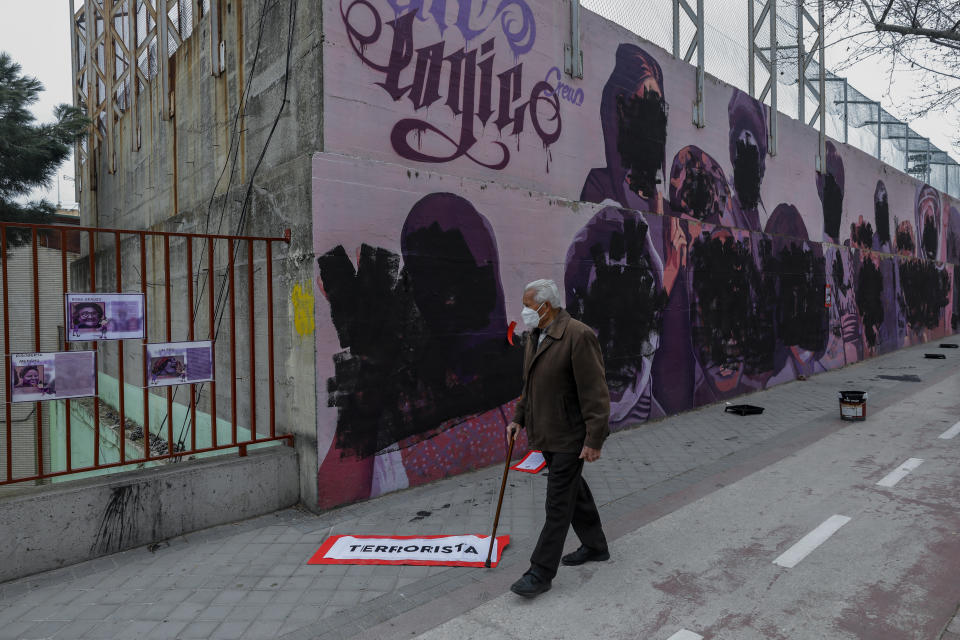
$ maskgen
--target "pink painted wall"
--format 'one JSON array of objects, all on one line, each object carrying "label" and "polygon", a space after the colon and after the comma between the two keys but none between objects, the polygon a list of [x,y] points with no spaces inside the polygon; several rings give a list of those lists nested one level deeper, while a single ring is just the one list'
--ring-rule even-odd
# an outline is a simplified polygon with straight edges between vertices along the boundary
[{"label": "pink painted wall", "polygon": [[[568,7],[553,0],[507,0],[498,4],[451,0],[325,0],[324,153],[315,157],[313,175],[314,243],[318,261],[316,318],[319,415],[318,436],[320,506],[332,506],[503,461],[503,433],[519,389],[519,346],[507,344],[507,325],[519,319],[521,288],[536,277],[555,278],[570,310],[597,330],[605,351],[616,429],[951,333],[956,329],[955,275],[960,249],[959,204],[851,147],[831,142],[826,177],[816,174],[817,134],[783,115],[779,117],[779,155],[766,155],[765,108],[730,87],[709,78],[705,89],[707,127],[691,125],[695,69],[588,11],[583,17],[584,79],[575,81],[561,74]],[[885,194],[890,239],[881,239]],[[833,306],[824,308],[827,284],[833,293]]]}]

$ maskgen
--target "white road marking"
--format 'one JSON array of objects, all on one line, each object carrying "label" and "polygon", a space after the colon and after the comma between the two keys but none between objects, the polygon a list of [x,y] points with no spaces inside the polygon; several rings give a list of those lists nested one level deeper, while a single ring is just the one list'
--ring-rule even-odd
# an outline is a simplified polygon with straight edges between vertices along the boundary
[{"label": "white road marking", "polygon": [[939,436],[939,439],[943,439],[948,440],[953,438],[960,433],[960,421]]},{"label": "white road marking", "polygon": [[703,636],[688,630],[683,629],[670,636],[669,640],[703,640]]},{"label": "white road marking", "polygon": [[901,465],[878,482],[876,486],[889,487],[893,487],[902,479],[912,471],[918,467],[923,463],[923,459],[914,458],[910,458]]},{"label": "white road marking", "polygon": [[786,568],[793,568],[808,555],[852,519],[841,515],[833,515],[787,550],[772,562]]}]

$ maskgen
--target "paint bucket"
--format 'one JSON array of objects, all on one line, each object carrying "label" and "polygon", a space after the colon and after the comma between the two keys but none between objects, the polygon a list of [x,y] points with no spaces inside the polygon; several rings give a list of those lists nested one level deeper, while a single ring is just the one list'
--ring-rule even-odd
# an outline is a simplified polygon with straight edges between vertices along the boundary
[{"label": "paint bucket", "polygon": [[841,419],[850,421],[865,420],[867,411],[866,406],[867,392],[861,391],[848,391],[838,391]]}]

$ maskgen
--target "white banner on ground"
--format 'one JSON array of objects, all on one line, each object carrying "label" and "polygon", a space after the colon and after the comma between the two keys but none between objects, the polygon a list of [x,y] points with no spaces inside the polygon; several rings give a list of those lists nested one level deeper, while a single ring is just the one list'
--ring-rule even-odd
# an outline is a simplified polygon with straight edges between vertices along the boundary
[{"label": "white banner on ground", "polygon": [[510,467],[510,469],[534,474],[538,473],[546,466],[546,462],[541,451],[537,450],[532,450],[521,460],[514,465]]},{"label": "white banner on ground", "polygon": [[[393,536],[339,535],[329,538],[313,556],[307,564],[363,564],[453,566],[481,567],[485,564],[491,537],[483,535],[422,536]],[[509,544],[509,536],[498,536],[494,542],[490,565],[496,567],[503,549]]]}]

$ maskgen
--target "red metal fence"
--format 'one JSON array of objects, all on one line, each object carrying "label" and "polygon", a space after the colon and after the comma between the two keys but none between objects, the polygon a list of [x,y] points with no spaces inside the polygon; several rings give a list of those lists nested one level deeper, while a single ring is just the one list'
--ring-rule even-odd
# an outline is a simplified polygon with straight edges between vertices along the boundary
[{"label": "red metal fence", "polygon": [[[275,389],[273,279],[274,243],[290,243],[290,231],[283,237],[260,237],[84,227],[0,222],[0,265],[2,272],[3,333],[5,369],[3,447],[6,459],[0,459],[0,486],[128,465],[181,458],[205,452],[235,448],[245,456],[248,445],[283,440],[292,445],[292,435],[277,434],[275,419]],[[143,293],[148,321],[146,337],[130,350],[130,339],[96,343],[98,371],[115,376],[118,382],[117,404],[119,457],[106,462],[101,454],[101,401],[93,400],[93,463],[74,466],[71,399],[47,401],[63,403],[65,420],[65,463],[54,469],[49,461],[50,430],[44,428],[44,402],[36,402],[30,416],[17,422],[34,421],[34,438],[29,447],[15,447],[11,371],[11,353],[70,350],[63,308],[50,303],[51,287],[58,287],[61,300],[68,292]],[[151,428],[150,399],[157,391],[149,389],[146,345],[151,342],[171,342],[175,340],[213,340],[213,382],[166,387],[166,415],[162,423]],[[131,379],[142,383],[142,452],[127,450],[127,389]],[[186,391],[189,422],[174,436],[174,396]],[[210,419],[209,446],[198,446],[197,412],[203,409]],[[229,406],[230,437],[224,441],[217,434],[218,414]],[[23,309],[29,307],[31,318],[12,317],[10,298]],[[236,280],[245,280],[246,313],[238,313],[237,303],[244,295]],[[151,441],[153,437],[166,439],[166,451],[152,452]],[[54,346],[49,338],[52,322],[63,325]],[[56,263],[51,251],[59,252],[59,272],[41,266],[40,251],[47,267]],[[238,437],[239,418],[243,420],[250,437]],[[129,371],[139,361],[142,376]],[[238,379],[247,378],[246,388],[238,389]],[[227,337],[220,337],[221,322],[226,324]],[[257,375],[265,357],[265,375]],[[258,410],[268,424],[258,424]],[[228,384],[222,384],[223,376],[229,374]]]}]

